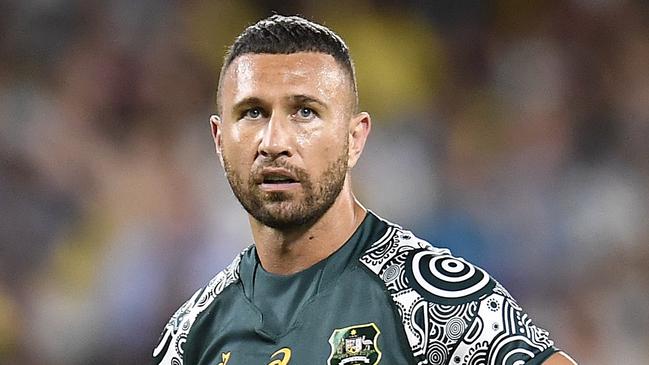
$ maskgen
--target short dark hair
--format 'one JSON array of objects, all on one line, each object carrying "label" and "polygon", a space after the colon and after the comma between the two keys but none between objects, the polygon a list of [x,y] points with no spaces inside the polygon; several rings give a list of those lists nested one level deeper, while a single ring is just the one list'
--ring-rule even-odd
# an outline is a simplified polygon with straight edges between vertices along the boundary
[{"label": "short dark hair", "polygon": [[219,95],[222,79],[227,69],[237,57],[247,54],[291,54],[301,52],[311,52],[324,53],[332,56],[348,74],[354,99],[352,108],[356,109],[358,103],[357,99],[356,80],[354,66],[347,46],[341,37],[328,28],[298,16],[291,16],[273,15],[246,28],[236,39],[226,53],[219,79]]}]

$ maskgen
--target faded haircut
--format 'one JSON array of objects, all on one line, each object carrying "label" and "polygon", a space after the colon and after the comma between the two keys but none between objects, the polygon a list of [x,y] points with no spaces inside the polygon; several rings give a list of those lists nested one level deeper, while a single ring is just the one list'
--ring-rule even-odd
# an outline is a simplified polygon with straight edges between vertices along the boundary
[{"label": "faded haircut", "polygon": [[247,54],[290,54],[302,52],[313,52],[331,55],[348,75],[352,90],[353,99],[352,110],[356,111],[358,104],[358,99],[354,66],[347,46],[341,37],[328,28],[298,16],[290,16],[274,15],[246,28],[236,39],[228,50],[220,73],[217,100],[218,107],[220,112],[220,93],[222,80],[228,68],[237,57]]}]

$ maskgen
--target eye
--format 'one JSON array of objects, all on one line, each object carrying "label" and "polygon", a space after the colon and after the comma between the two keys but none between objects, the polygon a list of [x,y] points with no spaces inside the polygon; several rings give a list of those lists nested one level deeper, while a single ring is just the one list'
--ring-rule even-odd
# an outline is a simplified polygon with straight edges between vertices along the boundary
[{"label": "eye", "polygon": [[256,107],[257,108],[253,108],[245,110],[242,115],[242,118],[253,120],[259,119],[263,114],[261,109]]},{"label": "eye", "polygon": [[305,119],[309,120],[313,118],[317,115],[315,111],[313,109],[306,107],[302,107],[297,110],[296,116],[300,118],[301,119]]}]

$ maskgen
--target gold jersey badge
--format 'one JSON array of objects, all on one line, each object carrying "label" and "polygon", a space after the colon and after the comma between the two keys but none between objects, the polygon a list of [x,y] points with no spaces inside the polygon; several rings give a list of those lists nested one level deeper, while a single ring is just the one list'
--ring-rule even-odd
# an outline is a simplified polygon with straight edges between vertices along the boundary
[{"label": "gold jersey badge", "polygon": [[381,352],[378,347],[378,338],[380,331],[374,323],[357,325],[334,330],[329,339],[329,343],[331,347],[331,353],[328,359],[328,365],[374,365],[378,364],[381,357]]}]

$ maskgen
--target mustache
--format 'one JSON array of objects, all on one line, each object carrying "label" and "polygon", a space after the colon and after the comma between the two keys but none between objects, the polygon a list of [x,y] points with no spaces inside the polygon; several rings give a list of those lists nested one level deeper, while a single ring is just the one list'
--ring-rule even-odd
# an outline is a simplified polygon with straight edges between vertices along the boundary
[{"label": "mustache", "polygon": [[251,177],[250,181],[255,183],[259,183],[263,181],[263,169],[270,168],[275,168],[284,169],[296,177],[299,181],[304,182],[309,182],[309,175],[306,170],[291,164],[287,161],[282,159],[282,160],[263,161],[259,163],[254,166],[251,172]]}]

